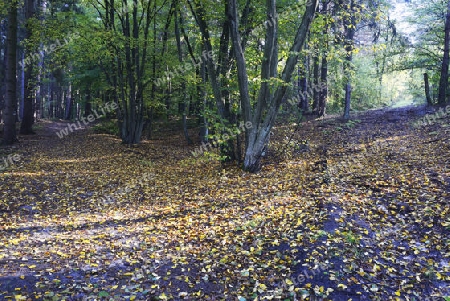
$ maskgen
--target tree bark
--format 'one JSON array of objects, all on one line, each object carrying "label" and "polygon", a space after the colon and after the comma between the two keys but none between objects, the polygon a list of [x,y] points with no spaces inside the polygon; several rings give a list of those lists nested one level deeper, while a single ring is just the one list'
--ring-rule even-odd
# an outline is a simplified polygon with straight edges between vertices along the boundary
[{"label": "tree bark", "polygon": [[[6,54],[4,50],[3,52],[3,56],[0,55],[0,124],[2,121],[2,112],[4,108],[5,102],[5,88],[6,82],[5,84],[6,64]],[[4,22],[0,25],[2,25],[0,28],[0,34],[5,37],[7,33],[7,29],[5,25],[8,22]],[[4,39],[0,39],[0,48],[6,50],[6,43],[3,43]]]},{"label": "tree bark", "polygon": [[447,5],[447,9],[445,25],[444,51],[441,69],[440,81],[439,85],[438,104],[443,104],[447,103],[446,98],[448,82],[449,63],[450,41],[450,0],[448,0]]},{"label": "tree bark", "polygon": [[[245,123],[252,126],[246,126],[245,131],[246,137],[244,161],[244,170],[251,172],[256,172],[260,170],[260,162],[262,154],[267,145],[271,130],[284,97],[287,89],[287,85],[282,85],[276,89],[274,93],[270,92],[268,80],[277,76],[278,52],[278,28],[276,6],[276,0],[267,0],[266,4],[268,23],[272,24],[267,29],[264,47],[263,61],[261,67],[261,77],[262,83],[260,87],[256,108],[252,108],[250,101],[245,57],[242,47],[237,15],[237,0],[228,0],[229,6],[229,16],[231,23],[231,33],[238,74],[238,79],[242,110]],[[305,41],[317,7],[318,0],[315,0],[307,6],[293,44],[289,52],[289,56],[287,60],[281,76],[281,80],[286,83],[290,83],[294,69],[298,61],[298,55]]]},{"label": "tree bark", "polygon": [[6,72],[5,76],[6,86],[6,92],[5,107],[3,112],[4,124],[4,130],[2,144],[5,145],[10,145],[17,141],[16,131],[17,105],[17,88],[16,83],[17,61],[17,27],[18,23],[17,16],[17,0],[10,0],[10,4],[8,14],[7,50]]},{"label": "tree bark", "polygon": [[344,111],[343,118],[347,121],[350,117],[351,98],[352,88],[351,80],[352,74],[353,48],[356,24],[356,19],[354,9],[355,4],[354,0],[350,0],[350,16],[344,20],[344,26],[346,34],[345,41],[346,60],[344,63],[344,73],[347,82],[345,86],[345,90]]},{"label": "tree bark", "polygon": [[67,88],[66,95],[66,106],[64,112],[64,119],[68,120],[72,119],[73,104],[73,100],[72,95],[73,97],[72,88],[72,84],[69,84],[69,87]]},{"label": "tree bark", "polygon": [[315,90],[320,87],[318,98],[319,98],[318,105],[318,116],[321,117],[325,115],[326,105],[327,101],[328,91],[326,83],[327,83],[328,71],[328,62],[327,58],[328,44],[328,31],[329,27],[328,22],[328,0],[323,0],[322,12],[325,16],[325,25],[323,31],[323,35],[325,38],[325,46],[322,55],[321,69],[320,82],[318,86],[317,85]]},{"label": "tree bark", "polygon": [[[189,98],[188,93],[183,93],[183,99],[181,105],[182,122],[183,126],[183,131],[187,144],[190,145],[193,143],[189,136],[187,122],[187,110],[189,106]],[[183,54],[181,45],[180,28],[180,22],[182,25],[182,19],[177,16],[182,13],[180,12],[177,6],[175,13],[175,32],[179,63],[183,65]],[[186,82],[184,78],[181,81],[181,90],[184,92],[186,91]]]},{"label": "tree bark", "polygon": [[[214,98],[217,110],[217,116],[216,120],[221,123],[222,134],[226,134],[225,129],[232,126],[235,122],[235,114],[231,111],[232,105],[229,90],[222,88],[228,85],[230,72],[232,64],[231,63],[232,48],[230,48],[230,20],[226,19],[222,24],[222,32],[220,37],[219,48],[217,55],[217,60],[212,56],[213,52],[210,31],[206,22],[206,11],[201,1],[188,1],[191,10],[200,29],[204,49],[207,54],[205,58],[207,69],[208,78],[211,85]],[[220,148],[221,156],[225,158],[225,161],[233,161],[237,156],[234,150],[234,139],[229,139],[220,144]],[[249,11],[247,9],[249,5],[249,1],[247,1],[243,18],[247,19]],[[225,13],[228,13],[229,4],[225,1]],[[240,44],[242,48],[243,43]]]},{"label": "tree bark", "polygon": [[433,104],[432,99],[430,94],[430,90],[429,79],[428,73],[424,73],[424,77],[425,93],[428,106]]},{"label": "tree bark", "polygon": [[[148,35],[152,19],[157,11],[155,2],[152,10],[151,1],[142,6],[143,12],[138,14],[138,9],[139,5],[138,0],[133,0],[133,6],[131,14],[127,10],[121,19],[122,27],[122,33],[125,39],[124,51],[125,55],[124,60],[120,60],[118,67],[119,84],[121,87],[122,107],[123,113],[121,113],[121,138],[123,143],[128,145],[140,143],[144,124],[144,101],[143,96],[145,85],[145,78],[144,73],[146,69],[148,45]],[[127,5],[125,0],[122,5]]]},{"label": "tree bark", "polygon": [[[313,76],[312,80],[313,84],[314,87],[318,87],[320,79],[319,80],[320,72],[320,64],[319,55],[315,54],[313,58]],[[316,89],[312,89],[313,103],[312,105],[314,114],[319,115],[319,93]]]},{"label": "tree bark", "polygon": [[298,85],[298,90],[297,92],[300,97],[298,107],[302,111],[302,115],[308,113],[309,109],[309,101],[307,93],[308,85],[307,72],[308,68],[307,61],[308,63],[308,58],[306,55],[303,67],[298,66],[298,74],[299,78]]},{"label": "tree bark", "polygon": [[[20,130],[20,134],[34,134],[32,127],[34,120],[34,108],[33,104],[35,83],[32,79],[33,75],[33,62],[31,62],[27,65],[22,67],[25,68],[24,80],[25,90],[24,88],[23,111],[23,115]],[[32,25],[30,24],[31,18],[33,18],[35,14],[35,5],[34,0],[25,0],[26,34],[25,39],[30,39],[32,35]],[[33,51],[33,47],[27,46],[25,49],[25,57],[32,55]]]},{"label": "tree bark", "polygon": [[318,114],[319,118],[325,115],[326,109],[327,100],[328,92],[327,86],[325,84],[327,83],[328,67],[328,63],[326,55],[328,54],[324,53],[322,57],[321,70],[320,83],[317,87],[321,87],[319,91]]}]

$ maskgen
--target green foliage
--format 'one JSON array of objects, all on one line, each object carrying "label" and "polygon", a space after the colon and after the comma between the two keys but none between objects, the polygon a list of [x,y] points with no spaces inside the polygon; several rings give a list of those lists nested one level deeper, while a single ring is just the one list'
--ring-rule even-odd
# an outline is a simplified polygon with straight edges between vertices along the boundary
[{"label": "green foliage", "polygon": [[[426,71],[429,75],[431,94],[437,94],[437,89],[439,81],[444,39],[444,29],[445,17],[447,6],[447,1],[438,0],[440,1],[428,1],[418,2],[414,4],[415,9],[413,15],[409,20],[410,24],[415,27],[418,32],[412,41],[407,41],[407,47],[400,55],[397,63],[393,65],[393,69],[404,70],[417,70],[422,74]],[[424,92],[420,93],[420,87],[423,92],[423,84],[417,84],[424,80],[418,76],[414,76],[419,79],[410,86],[413,88],[412,94],[416,102],[423,102],[424,96]]]},{"label": "green foliage", "polygon": [[355,57],[354,63],[356,67],[357,73],[354,77],[354,90],[352,96],[352,108],[355,110],[360,111],[388,104],[386,100],[380,98],[380,93],[383,87],[380,84],[379,80],[376,76],[375,67],[370,57],[365,55],[359,55]]},{"label": "green foliage", "polygon": [[119,136],[119,130],[117,124],[117,120],[115,119],[103,119],[97,124],[93,126],[94,131],[97,133],[104,134],[108,134],[116,136]]}]

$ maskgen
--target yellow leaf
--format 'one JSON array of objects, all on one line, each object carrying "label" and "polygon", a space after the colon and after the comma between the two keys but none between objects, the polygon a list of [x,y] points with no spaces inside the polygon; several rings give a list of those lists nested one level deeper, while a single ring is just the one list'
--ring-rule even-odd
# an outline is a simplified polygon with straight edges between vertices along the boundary
[{"label": "yellow leaf", "polygon": [[132,301],[136,299],[136,297],[137,296],[133,295],[131,296],[130,297],[130,301]]},{"label": "yellow leaf", "polygon": [[401,293],[398,289],[395,293],[396,296],[401,296]]}]

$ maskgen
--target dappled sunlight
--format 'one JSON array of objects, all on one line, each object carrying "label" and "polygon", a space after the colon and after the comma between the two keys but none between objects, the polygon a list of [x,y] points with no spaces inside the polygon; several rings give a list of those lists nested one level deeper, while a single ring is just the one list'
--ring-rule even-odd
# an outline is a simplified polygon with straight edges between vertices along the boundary
[{"label": "dappled sunlight", "polygon": [[449,103],[450,2],[409,0],[365,1],[346,0],[254,1],[112,1],[62,1],[4,0],[0,6],[0,190],[0,300],[17,301],[40,300],[50,301],[139,300],[257,301],[270,300],[339,301],[360,300],[425,301],[450,300],[450,107]]},{"label": "dappled sunlight", "polygon": [[122,156],[118,155],[115,155],[111,156],[104,156],[91,158],[79,159],[81,158],[71,159],[51,160],[46,160],[46,163],[52,164],[56,164],[75,163],[81,163],[97,162],[100,160],[105,160],[115,158],[119,158]]},{"label": "dappled sunlight", "polygon": [[[247,272],[278,296],[284,296],[280,284],[295,273],[313,270],[317,263],[335,262],[325,270],[333,274],[338,285],[353,276],[363,288],[365,281],[379,281],[375,275],[381,271],[367,270],[371,260],[391,263],[391,279],[408,285],[410,277],[429,264],[430,244],[441,253],[432,266],[441,274],[440,283],[445,283],[450,271],[438,263],[449,247],[442,228],[450,226],[448,207],[442,202],[446,198],[444,173],[439,174],[448,152],[443,152],[446,144],[427,145],[428,134],[405,126],[407,119],[385,123],[386,116],[375,111],[357,117],[363,121],[344,126],[339,122],[321,122],[320,134],[315,133],[316,123],[306,123],[301,132],[295,132],[292,141],[308,140],[308,148],[301,152],[296,151],[295,144],[287,148],[283,156],[273,159],[277,152],[265,158],[262,172],[255,174],[246,173],[237,167],[224,168],[216,162],[193,157],[187,148],[177,147],[169,148],[160,142],[147,143],[130,149],[117,145],[103,153],[107,136],[86,140],[78,136],[68,141],[70,148],[48,148],[48,142],[40,145],[40,156],[32,157],[15,168],[15,184],[8,193],[18,199],[2,201],[9,206],[0,215],[1,277],[14,281],[25,291],[19,280],[33,279],[38,290],[34,291],[34,297],[42,297],[46,291],[60,291],[58,285],[96,276],[107,284],[101,288],[111,293],[130,295],[122,289],[137,285],[155,295],[176,293],[179,286],[188,285],[198,292],[207,282],[222,294],[226,292],[223,286],[213,286],[225,277],[230,287],[239,287],[240,283],[248,281]],[[286,144],[284,137],[296,126],[276,128],[269,148]],[[44,159],[50,168],[44,172],[35,172],[36,160]],[[398,257],[399,251],[414,257],[417,267]],[[418,243],[407,246],[398,236],[398,231]],[[26,185],[31,183],[43,186],[32,195]],[[84,154],[78,165],[66,156]],[[358,256],[359,249],[363,249],[372,256]],[[320,278],[313,277],[309,283],[320,285]],[[209,280],[198,283],[195,279],[199,276]],[[85,291],[96,295],[94,286]],[[247,286],[243,286],[240,294],[244,294]],[[169,152],[161,156],[161,149]],[[358,273],[350,272],[358,267]],[[420,166],[425,160],[426,168]],[[232,296],[238,292],[228,291]]]}]

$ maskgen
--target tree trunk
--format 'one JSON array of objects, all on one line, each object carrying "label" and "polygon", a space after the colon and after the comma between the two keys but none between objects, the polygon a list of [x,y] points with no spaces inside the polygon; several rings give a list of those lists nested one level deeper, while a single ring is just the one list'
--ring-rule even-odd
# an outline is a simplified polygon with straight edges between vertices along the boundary
[{"label": "tree trunk", "polygon": [[[222,25],[222,31],[219,44],[218,58],[216,62],[212,54],[212,44],[209,29],[206,20],[206,11],[201,2],[194,1],[194,6],[192,1],[188,1],[191,10],[196,17],[196,21],[201,31],[203,46],[208,57],[204,57],[207,67],[208,78],[210,82],[217,110],[217,115],[216,120],[221,123],[221,128],[222,132],[216,134],[226,134],[225,129],[232,126],[235,122],[235,116],[231,111],[232,104],[228,89],[222,88],[228,85],[230,72],[232,64],[230,58],[232,54],[230,47],[230,20],[226,19]],[[225,161],[231,161],[236,159],[236,154],[234,151],[234,139],[229,139],[220,144],[220,152],[222,157],[226,158]],[[228,14],[228,3],[225,1],[225,13]],[[248,15],[248,10],[243,14],[245,19]],[[246,9],[250,2],[247,1]]]},{"label": "tree trunk", "polygon": [[433,104],[432,99],[430,93],[429,78],[427,73],[424,73],[424,77],[425,93],[428,106]]},{"label": "tree trunk", "polygon": [[[32,127],[34,121],[33,98],[35,83],[32,79],[33,75],[33,62],[31,62],[27,65],[22,67],[25,68],[24,81],[24,85],[23,114],[20,130],[20,134],[34,134]],[[26,39],[30,39],[32,35],[32,25],[30,24],[31,20],[34,16],[35,12],[35,5],[34,0],[26,0],[25,3],[26,32]],[[31,46],[27,46],[24,51],[24,56],[26,57],[32,55],[33,49]]]},{"label": "tree trunk", "polygon": [[[2,54],[1,50],[0,52],[0,124],[2,121],[2,112],[4,108],[5,102],[5,88],[6,82],[5,84],[6,63],[6,54],[4,50],[3,53],[3,57]],[[8,22],[2,22],[0,25],[0,34],[5,37],[7,33],[7,29],[5,25]],[[6,50],[6,43],[3,43],[4,39],[0,39],[0,48]]]},{"label": "tree trunk", "polygon": [[64,119],[66,120],[70,120],[72,117],[72,109],[73,105],[72,92],[72,84],[71,86],[70,82],[67,90],[65,94],[65,102]]},{"label": "tree trunk", "polygon": [[[267,145],[271,130],[285,95],[287,89],[287,85],[281,85],[275,91],[271,93],[268,81],[277,76],[278,54],[278,27],[277,18],[273,17],[277,15],[275,0],[267,0],[267,14],[268,18],[267,23],[272,25],[267,27],[264,49],[263,60],[261,68],[261,79],[262,81],[255,109],[251,107],[249,92],[248,77],[246,67],[246,62],[240,36],[237,14],[237,0],[228,0],[229,6],[229,15],[231,26],[231,33],[234,51],[236,59],[239,89],[243,116],[246,125],[245,129],[246,139],[245,143],[244,170],[251,172],[256,172],[260,170],[260,163],[262,154]],[[286,83],[290,83],[294,69],[298,61],[298,54],[302,48],[305,41],[319,0],[315,0],[307,6],[293,44],[289,52],[290,53],[281,75],[281,80]]]},{"label": "tree trunk", "polygon": [[352,87],[350,81],[348,81],[345,86],[345,90],[344,107],[344,111],[343,118],[347,121],[350,117],[349,113],[350,115],[351,97]]},{"label": "tree trunk", "polygon": [[[141,54],[146,55],[148,30],[151,23],[151,8],[150,4],[145,7],[144,30],[145,40],[141,50],[139,43],[134,41],[139,41],[139,34],[138,5],[137,0],[133,0],[133,7],[130,15],[129,9],[123,6],[124,12],[122,19],[122,30],[121,34],[124,36],[125,42],[123,51],[125,55],[124,60],[118,59],[118,73],[119,85],[121,88],[121,97],[122,103],[119,124],[122,143],[130,145],[140,143],[144,124],[143,113],[143,74],[145,62],[143,58],[141,61]],[[126,6],[126,1],[121,3]],[[117,50],[120,57],[121,51]]]},{"label": "tree trunk", "polygon": [[353,50],[354,39],[356,24],[356,19],[354,9],[355,4],[354,0],[350,0],[350,10],[349,15],[344,21],[344,28],[346,33],[345,46],[346,56],[346,60],[344,63],[344,74],[347,82],[345,86],[345,90],[344,111],[343,118],[347,121],[350,117],[351,98],[352,88],[351,82],[352,72]]},{"label": "tree trunk", "polygon": [[191,1],[187,1],[193,14],[199,16],[196,19],[202,36],[202,40],[205,51],[207,55],[205,59],[206,65],[208,69],[208,78],[210,82],[212,89],[217,108],[218,116],[219,114],[220,119],[225,119],[225,106],[222,97],[222,89],[219,77],[220,72],[217,72],[216,64],[212,55],[213,51],[210,35],[206,21],[206,13],[200,2],[194,2],[195,8],[192,5]]},{"label": "tree trunk", "polygon": [[[315,54],[313,58],[313,78],[312,80],[314,88],[319,86],[320,66],[319,58],[318,54]],[[316,89],[312,89],[313,100],[313,104],[312,105],[314,114],[319,115],[319,93]]]},{"label": "tree trunk", "polygon": [[320,81],[319,85],[317,85],[315,90],[320,87],[318,98],[319,98],[318,105],[318,116],[321,117],[325,115],[326,106],[328,93],[327,85],[328,67],[327,53],[328,49],[328,27],[329,29],[328,20],[328,0],[323,0],[323,4],[322,11],[325,16],[325,25],[323,31],[323,35],[325,39],[325,46],[322,55],[321,70]]},{"label": "tree trunk", "polygon": [[446,104],[446,97],[448,82],[449,63],[450,41],[450,0],[448,0],[447,5],[447,9],[445,25],[444,51],[441,69],[440,81],[439,85],[438,104]]},{"label": "tree trunk", "polygon": [[17,16],[17,0],[11,0],[8,13],[7,49],[7,56],[5,80],[6,82],[6,92],[5,107],[3,112],[4,124],[4,130],[2,144],[6,145],[10,145],[17,141],[16,131],[17,99],[16,73],[17,69],[17,27],[18,23]]},{"label": "tree trunk", "polygon": [[[192,144],[192,141],[189,136],[187,122],[187,113],[189,105],[189,94],[185,93],[186,89],[186,82],[183,77],[181,84],[181,89],[183,92],[183,99],[181,104],[181,108],[183,131],[186,141],[188,145]],[[175,32],[179,63],[183,65],[183,54],[181,44],[180,29],[179,27],[183,20],[178,18],[179,11],[177,6],[175,13]]]},{"label": "tree trunk", "polygon": [[[201,84],[200,82],[198,86],[199,92],[199,97],[202,101],[202,111],[205,112],[209,108],[208,97],[207,93],[206,88],[205,88],[208,81],[207,77],[206,66],[206,62],[202,62],[200,66],[200,70],[199,71],[201,79]],[[207,115],[203,113],[202,119],[202,123],[201,125],[199,134],[201,142],[206,143],[204,144],[208,143],[209,127],[209,122],[206,116]]]},{"label": "tree trunk", "polygon": [[89,87],[86,91],[85,105],[84,112],[84,117],[87,117],[92,114],[91,94],[91,91]]},{"label": "tree trunk", "polygon": [[303,114],[307,113],[309,110],[309,101],[307,93],[306,93],[308,88],[307,69],[308,71],[307,64],[308,59],[309,58],[305,57],[304,67],[298,67],[299,76],[298,91],[298,95],[300,95],[300,98],[298,106],[302,113]]},{"label": "tree trunk", "polygon": [[319,91],[318,114],[319,118],[325,115],[327,99],[328,91],[327,87],[325,84],[327,83],[328,67],[328,63],[326,55],[326,53],[324,53],[322,57],[320,83],[317,87],[322,87]]}]

